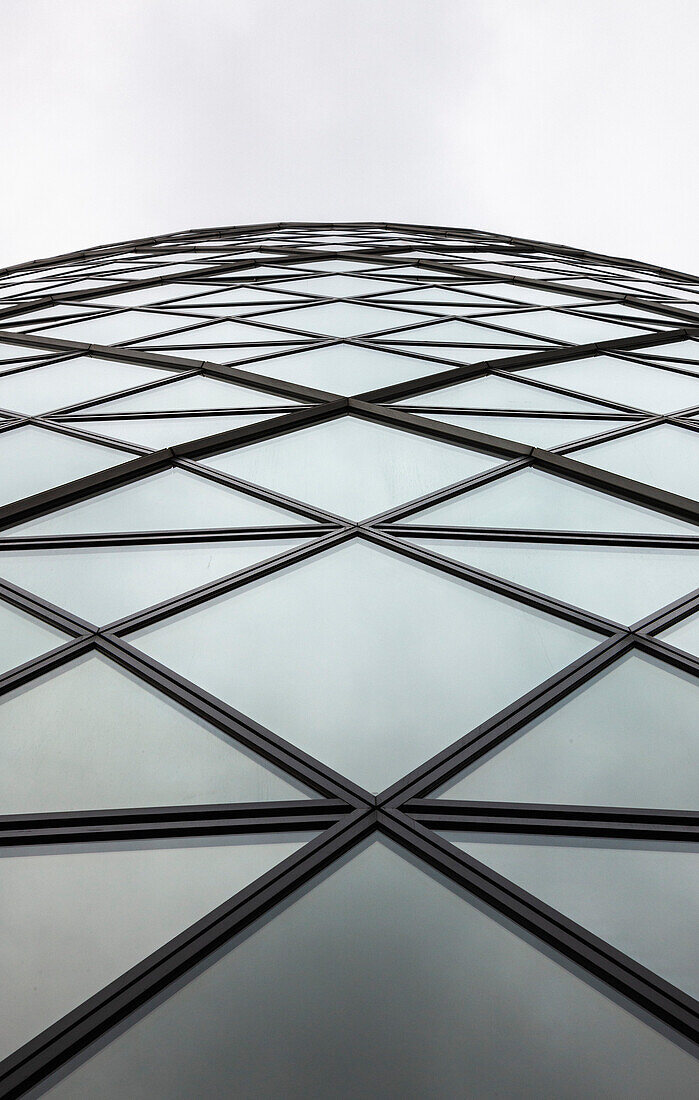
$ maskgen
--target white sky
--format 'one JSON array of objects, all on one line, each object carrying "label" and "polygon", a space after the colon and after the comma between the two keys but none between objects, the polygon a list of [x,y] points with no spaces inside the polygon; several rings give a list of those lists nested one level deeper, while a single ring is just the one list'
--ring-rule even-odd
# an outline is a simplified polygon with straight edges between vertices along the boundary
[{"label": "white sky", "polygon": [[0,19],[0,266],[111,241],[212,225],[287,220],[392,220],[464,226],[568,244],[698,272],[697,151],[699,4],[686,0],[1,0]]}]

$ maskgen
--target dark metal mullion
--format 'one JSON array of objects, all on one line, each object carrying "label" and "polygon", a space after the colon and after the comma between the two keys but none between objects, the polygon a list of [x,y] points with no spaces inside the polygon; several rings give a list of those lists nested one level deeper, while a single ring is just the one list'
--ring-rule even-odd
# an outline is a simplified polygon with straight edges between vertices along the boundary
[{"label": "dark metal mullion", "polygon": [[378,823],[381,831],[476,896],[595,976],[692,1041],[699,1041],[699,1004],[692,998],[642,965],[480,862],[467,855],[416,821],[394,809],[378,811]]},{"label": "dark metal mullion", "polygon": [[8,1100],[19,1096],[148,1000],[274,907],[354,846],[375,827],[375,812],[369,808],[351,813],[226,902],[170,941],[0,1063],[0,1087]]},{"label": "dark metal mullion", "polygon": [[[400,404],[399,409],[422,417],[436,414],[445,415],[488,417],[499,417],[507,419],[522,418],[540,420],[583,420],[593,422],[601,420],[618,421],[622,424],[634,424],[646,421],[642,413],[621,413],[614,410],[599,412],[588,412],[515,409],[471,406],[445,406],[410,404]],[[389,405],[390,410],[397,407],[393,405]],[[352,401],[361,400],[355,397]]]},{"label": "dark metal mullion", "polygon": [[690,616],[699,609],[699,587],[691,591],[659,610],[633,624],[634,631],[645,633],[654,636]]},{"label": "dark metal mullion", "polygon": [[395,526],[389,522],[376,524],[376,529],[403,539],[428,539],[479,540],[520,543],[554,543],[580,545],[615,545],[642,546],[678,549],[699,549],[699,536],[661,535],[590,531],[570,531],[539,529],[501,528],[487,528],[462,526],[401,524]]}]

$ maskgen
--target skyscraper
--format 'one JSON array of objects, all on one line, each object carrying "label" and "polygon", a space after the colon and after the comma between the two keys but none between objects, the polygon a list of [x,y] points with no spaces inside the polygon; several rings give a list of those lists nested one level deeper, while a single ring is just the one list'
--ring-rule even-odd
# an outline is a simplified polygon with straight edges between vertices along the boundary
[{"label": "skyscraper", "polygon": [[95,249],[7,269],[0,279],[0,538],[3,1044],[1,1094],[75,1097],[694,1097],[697,1093],[697,754],[696,709],[699,649],[699,281],[642,263],[472,230],[372,224],[281,224],[196,231]]}]

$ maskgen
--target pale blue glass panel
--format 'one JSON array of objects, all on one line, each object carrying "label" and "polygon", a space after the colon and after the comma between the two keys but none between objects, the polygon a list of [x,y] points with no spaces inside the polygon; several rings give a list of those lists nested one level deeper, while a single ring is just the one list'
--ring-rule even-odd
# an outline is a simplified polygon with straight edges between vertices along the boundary
[{"label": "pale blue glass panel", "polygon": [[[434,373],[439,369],[443,370],[453,363],[471,365],[479,363],[486,364],[502,359],[507,359],[537,350],[548,350],[551,346],[536,348],[505,347],[501,348],[486,346],[462,346],[451,344],[441,346],[409,341],[399,342],[397,333],[391,335],[391,342],[386,338],[374,341],[376,345],[391,351],[410,351],[411,354],[428,356],[432,362],[441,364],[432,368]],[[448,366],[441,366],[442,361]]]},{"label": "pale blue glass panel", "polygon": [[0,814],[39,813],[151,806],[206,805],[239,802],[298,799],[314,794],[306,787],[104,657],[91,655],[51,672],[0,699]]},{"label": "pale blue glass panel", "polygon": [[146,546],[122,546],[16,551],[0,553],[0,577],[90,621],[102,625],[200,586],[302,545],[298,539],[188,543]]},{"label": "pale blue glass panel", "polygon": [[321,305],[310,306],[287,312],[276,312],[260,316],[258,320],[271,324],[321,335],[342,337],[352,336],[390,329],[416,323],[423,319],[421,315],[395,310],[382,309],[378,307],[345,302],[338,302]]},{"label": "pale blue glass panel", "polygon": [[203,287],[198,288],[199,292],[195,298],[190,298],[181,304],[188,310],[193,307],[204,308],[208,306],[249,304],[252,310],[255,306],[261,308],[269,303],[275,304],[279,302],[280,298],[286,299],[286,295],[281,293],[271,284],[272,289],[250,286],[237,286],[202,294]]},{"label": "pale blue glass panel", "polygon": [[641,842],[626,840],[561,839],[528,837],[507,839],[503,834],[442,833],[445,839],[554,908],[695,998],[699,997],[699,956],[696,949],[696,931],[699,926],[699,847],[695,844]]},{"label": "pale blue glass panel", "polygon": [[25,359],[42,358],[46,353],[46,349],[11,343],[0,342],[0,361],[25,360]]},{"label": "pale blue glass panel", "polygon": [[[179,349],[175,347],[161,347],[158,341],[148,342],[148,348],[155,354],[166,354],[171,357],[203,363],[230,364],[251,360],[248,370],[265,375],[267,362],[263,357],[276,355],[283,351],[293,352],[301,348],[301,343],[287,344],[286,340],[289,334],[267,328],[264,332],[264,339],[276,341],[272,343],[249,343],[238,346],[214,346],[210,347],[197,344]],[[305,346],[313,346],[311,341],[307,341]],[[138,348],[144,348],[145,344],[139,344]]]},{"label": "pale blue glass panel", "polygon": [[651,356],[671,360],[676,359],[692,361],[699,364],[699,342],[690,339],[659,345],[640,348],[635,354]]},{"label": "pale blue glass panel", "polygon": [[98,533],[103,532],[177,530],[299,524],[309,522],[302,517],[274,505],[180,470],[171,469],[120,487],[12,528],[9,535]]},{"label": "pale blue glass panel", "polygon": [[522,374],[535,380],[577,391],[610,401],[658,413],[666,413],[699,405],[699,379],[605,355],[601,355],[558,364],[525,369]]},{"label": "pale blue glass panel", "polygon": [[490,345],[508,345],[537,348],[542,341],[492,327],[488,328],[462,320],[454,320],[439,323],[408,332],[392,334],[391,339],[423,343],[437,342],[461,344]]},{"label": "pale blue glass panel", "polygon": [[196,283],[170,283],[117,293],[107,294],[90,300],[98,305],[106,305],[118,307],[136,307],[165,302],[184,296],[196,295],[205,292],[205,287]]},{"label": "pale blue glass panel", "polygon": [[41,336],[54,336],[61,339],[101,344],[112,344],[145,336],[159,332],[165,332],[190,324],[192,319],[184,315],[126,310],[121,312],[54,327],[42,329]]},{"label": "pale blue glass panel", "polygon": [[527,303],[540,306],[559,306],[569,308],[578,304],[582,299],[578,296],[517,284],[492,282],[481,284],[472,288],[472,290],[484,295],[491,295],[517,302]]},{"label": "pale blue glass panel", "polygon": [[491,376],[477,378],[401,399],[395,404],[405,405],[465,408],[484,408],[560,412],[581,412],[604,411],[603,407],[591,401],[585,401],[543,389],[530,386],[505,378]]},{"label": "pale blue glass panel", "polygon": [[699,434],[673,425],[663,424],[652,428],[577,451],[572,456],[580,461],[671,492],[696,499],[699,495]]},{"label": "pale blue glass panel", "polygon": [[550,448],[617,429],[623,426],[623,422],[606,420],[561,419],[512,416],[508,417],[449,414],[428,411],[420,414],[441,422],[541,448]]},{"label": "pale blue glass panel", "polygon": [[[374,270],[372,266],[365,263],[331,259],[300,263],[297,269],[302,270],[341,273],[370,273]],[[286,270],[284,274],[291,274],[290,270]],[[278,274],[281,269],[274,269]]]},{"label": "pale blue glass panel", "polygon": [[678,648],[699,656],[699,616],[695,614],[683,620],[673,627],[659,635],[661,639]]},{"label": "pale blue glass panel", "polygon": [[204,376],[193,376],[167,385],[99,404],[95,412],[118,415],[123,412],[143,412],[229,409],[286,406],[297,404],[294,399]]},{"label": "pale blue glass panel", "polygon": [[[264,342],[289,340],[289,334],[270,328],[264,328],[233,321],[222,321],[202,327],[192,328],[183,332],[174,333],[168,336],[141,342],[138,347],[156,345],[164,347],[177,346],[195,347],[200,345],[215,344],[263,343]],[[192,323],[194,319],[190,317],[186,321]],[[261,317],[257,320],[266,320],[266,317]]]},{"label": "pale blue glass panel", "polygon": [[399,289],[401,284],[395,281],[363,279],[354,276],[337,274],[315,278],[291,281],[277,284],[277,288],[302,294],[317,295],[322,297],[339,298],[363,296]]},{"label": "pale blue glass panel", "polygon": [[[374,792],[396,779],[595,645],[597,635],[361,541],[351,542],[137,634],[131,640],[138,647]],[[508,665],[507,678],[497,671],[501,661]]]},{"label": "pale blue glass panel", "polygon": [[699,808],[699,774],[698,735],[695,718],[699,692],[698,680],[642,654],[630,654],[606,669],[462,774],[440,788],[436,795],[452,799],[554,804],[662,808],[692,810]]},{"label": "pale blue glass panel", "polygon": [[69,641],[69,637],[48,624],[43,622],[4,602],[0,602],[0,672],[5,672],[24,663]]},{"label": "pale blue glass panel", "polygon": [[128,461],[135,456],[129,453],[109,448],[85,440],[29,425],[0,433],[0,469],[3,473],[0,488],[0,504],[7,504]]},{"label": "pale blue glass panel", "polygon": [[176,417],[120,420],[101,420],[73,422],[73,426],[85,431],[155,449],[160,449],[260,422],[282,414],[282,410],[278,413],[223,416]]},{"label": "pale blue glass panel", "polygon": [[200,460],[206,465],[295,499],[308,502],[333,513],[357,520],[377,514],[403,502],[502,464],[505,460],[355,417],[343,417]]},{"label": "pale blue glass panel", "polygon": [[550,310],[526,314],[519,313],[500,316],[500,323],[521,331],[573,343],[588,343],[607,340],[614,340],[641,334],[646,330],[620,324],[615,324],[587,316],[568,314]]},{"label": "pale blue glass panel", "polygon": [[538,470],[526,469],[412,515],[404,522],[426,524],[502,528],[533,529],[665,534],[697,534],[697,527],[674,518]]},{"label": "pale blue glass panel", "polygon": [[159,842],[150,841],[83,845],[74,844],[5,848],[0,863],[0,887],[4,902],[0,914],[0,970],[4,992],[0,1052],[5,1057],[165,943],[301,847],[307,837],[289,838],[266,835],[254,839],[233,837]]},{"label": "pale blue glass panel", "polygon": [[439,369],[434,363],[407,355],[399,355],[344,343],[332,345],[293,355],[287,355],[265,360],[258,368],[261,373],[301,385],[342,395],[349,396],[432,374]]},{"label": "pale blue glass panel", "polygon": [[158,370],[150,367],[82,356],[78,358],[26,370],[0,378],[0,406],[29,415],[66,407],[108,394],[156,381],[171,376],[172,372]]},{"label": "pale blue glass panel", "polygon": [[470,540],[410,540],[417,545],[562,600],[587,609],[625,625],[633,623],[699,587],[699,551],[686,549],[610,546],[493,543]]},{"label": "pale blue glass panel", "polygon": [[480,902],[389,842],[377,839],[360,847],[318,877],[249,933],[237,939],[144,1014],[88,1052],[93,1055],[47,1093],[52,1100],[107,1100],[236,1096],[236,1100],[284,1100],[386,1098],[398,1100],[472,1100],[550,1098],[565,1100],[656,1100],[660,1097],[694,1100],[699,1076],[695,1059],[590,978]]}]

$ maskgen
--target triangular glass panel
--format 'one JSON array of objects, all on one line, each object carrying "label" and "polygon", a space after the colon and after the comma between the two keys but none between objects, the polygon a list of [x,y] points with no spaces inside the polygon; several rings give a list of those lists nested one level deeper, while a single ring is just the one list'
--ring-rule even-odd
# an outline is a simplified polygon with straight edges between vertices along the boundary
[{"label": "triangular glass panel", "polygon": [[603,840],[525,836],[509,838],[503,834],[443,833],[444,839],[521,887],[695,998],[699,998],[699,971],[696,948],[696,930],[699,916],[696,884],[699,880],[699,845],[626,840]]},{"label": "triangular glass panel", "polygon": [[54,649],[70,640],[68,636],[52,626],[3,601],[0,601],[0,673],[3,673]]},{"label": "triangular glass panel", "polygon": [[[139,348],[154,345],[165,348],[172,346],[193,348],[210,344],[232,344],[251,343],[256,344],[274,341],[290,341],[290,334],[270,328],[265,328],[235,321],[222,321],[172,334],[166,337],[159,337],[140,343]],[[259,321],[267,321],[267,314],[256,318]],[[298,341],[298,337],[293,338]]]},{"label": "triangular glass panel", "polygon": [[699,378],[606,355],[601,355],[567,362],[526,369],[521,374],[534,380],[587,394],[594,397],[644,410],[663,414],[699,405]]},{"label": "triangular glass panel", "polygon": [[74,436],[29,425],[0,433],[0,467],[4,474],[0,491],[0,505],[5,505],[125,462],[133,458],[133,454],[103,446]]},{"label": "triangular glass panel", "polygon": [[[132,644],[371,790],[383,788],[597,644],[596,634],[356,539],[132,636]],[[508,677],[499,674],[499,662],[507,663]]]},{"label": "triangular glass panel", "polygon": [[29,415],[67,407],[119,391],[153,382],[172,376],[172,372],[160,370],[145,366],[83,356],[78,358],[33,368],[0,378],[0,406]]},{"label": "triangular glass panel", "polygon": [[661,808],[692,810],[699,808],[698,733],[693,718],[699,698],[698,680],[653,658],[634,653],[610,666],[438,790],[437,797],[480,801]]},{"label": "triangular glass panel", "polygon": [[72,421],[73,426],[87,432],[157,450],[258,423],[276,416],[283,415],[284,410],[274,412],[229,416],[197,416],[187,417],[177,416],[136,419],[108,419]]},{"label": "triangular glass panel", "polygon": [[208,466],[298,500],[354,520],[363,519],[436,489],[498,466],[505,460],[356,417],[342,417],[201,460]]},{"label": "triangular glass panel", "polygon": [[561,531],[581,531],[668,534],[697,534],[697,528],[672,517],[535,469],[519,471],[419,512],[413,513],[405,522],[416,524]]},{"label": "triangular glass panel", "polygon": [[54,336],[61,339],[108,345],[136,339],[156,333],[162,333],[191,324],[192,318],[179,314],[129,310],[116,313],[107,313],[87,320],[41,329],[41,336]]},{"label": "triangular glass panel", "polygon": [[381,309],[380,307],[348,302],[335,302],[331,303],[302,307],[298,309],[261,315],[256,319],[266,323],[315,334],[339,337],[356,336],[373,332],[386,330],[416,323],[423,319],[421,315],[397,310]]},{"label": "triangular glass panel", "polygon": [[499,319],[500,323],[517,330],[570,343],[589,343],[608,340],[616,340],[642,334],[649,331],[628,325],[614,324],[597,318],[545,309],[527,314],[520,312],[500,315]]},{"label": "triangular glass panel", "polygon": [[95,412],[118,415],[123,412],[187,411],[287,406],[298,404],[293,398],[285,397],[226,381],[203,376],[194,376],[122,398],[102,403],[95,407]]},{"label": "triangular glass panel", "polygon": [[5,1014],[0,1053],[3,1058],[284,859],[301,849],[309,834],[287,837],[282,834],[263,834],[253,839],[234,837],[178,840],[52,845],[5,848],[0,863],[0,889],[3,899],[0,927],[4,966],[3,989],[12,1011]]},{"label": "triangular glass panel", "polygon": [[400,287],[400,283],[378,279],[365,279],[350,275],[337,274],[293,281],[277,284],[280,289],[322,297],[339,298],[363,296],[396,289]]},{"label": "triangular glass panel", "polygon": [[308,523],[307,519],[267,502],[180,470],[169,469],[163,472],[119,487],[12,528],[8,535],[58,535],[91,533],[215,529]]},{"label": "triangular glass panel", "polygon": [[677,624],[659,635],[661,639],[669,644],[699,657],[699,616],[695,614],[682,620]]},{"label": "triangular glass panel", "polygon": [[435,373],[435,365],[423,359],[408,355],[399,355],[351,344],[341,343],[299,353],[267,359],[259,370],[267,375],[316,389],[346,396],[351,396],[415,378],[424,377]]},{"label": "triangular glass panel", "polygon": [[[375,840],[349,853],[249,932],[230,942],[170,993],[89,1050],[48,1094],[52,1100],[122,1100],[123,1096],[235,1096],[241,1100],[326,1096],[349,1097],[625,1097],[653,1100],[660,1096],[694,1100],[698,1072],[694,1056],[654,1028],[625,1001],[469,894],[386,840]],[[419,965],[428,935],[431,946],[428,965]]]},{"label": "triangular glass panel", "polygon": [[453,320],[434,324],[407,332],[395,333],[385,339],[427,344],[432,343],[446,343],[480,345],[505,345],[529,347],[535,348],[541,345],[541,341],[492,327],[487,327],[459,320]]},{"label": "triangular glass panel", "polygon": [[589,610],[625,625],[630,625],[695,589],[699,584],[699,550],[666,548],[534,543],[527,544],[462,540],[410,539],[414,544],[564,601]]},{"label": "triangular glass panel", "polygon": [[654,427],[576,451],[573,456],[580,461],[617,474],[693,499],[699,498],[699,433],[670,424],[661,424]]},{"label": "triangular glass panel", "polygon": [[592,400],[577,399],[545,389],[527,385],[512,379],[495,376],[483,376],[401,399],[395,404],[402,405],[465,408],[500,409],[549,412],[602,412],[606,409]]}]

